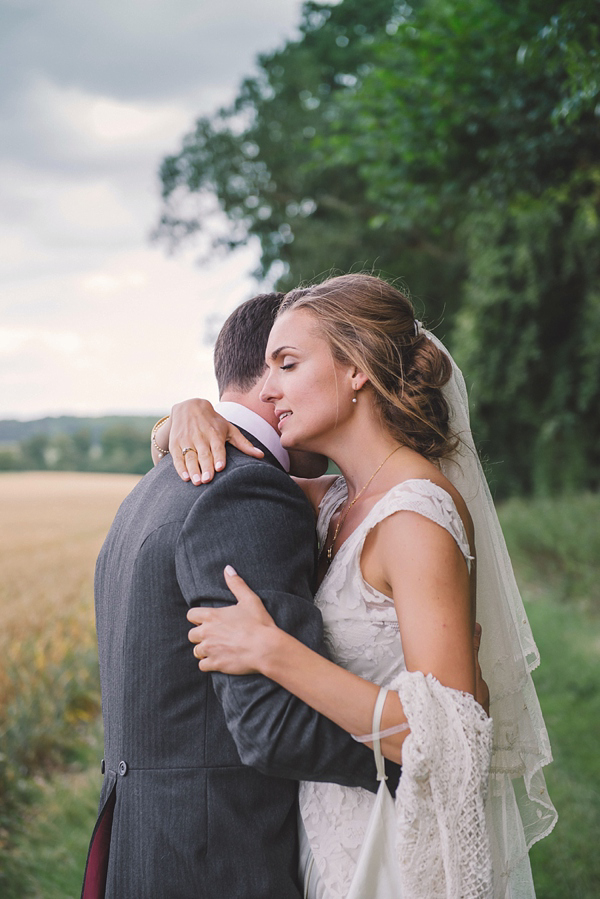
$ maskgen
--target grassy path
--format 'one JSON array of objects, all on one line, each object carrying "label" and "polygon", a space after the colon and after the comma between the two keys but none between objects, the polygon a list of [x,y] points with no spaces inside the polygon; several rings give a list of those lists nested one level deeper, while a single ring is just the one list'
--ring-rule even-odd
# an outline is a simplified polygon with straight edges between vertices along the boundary
[{"label": "grassy path", "polygon": [[89,745],[83,753],[80,762],[50,779],[36,779],[37,800],[25,809],[21,830],[11,857],[12,875],[2,899],[79,899],[88,844],[96,817],[101,781],[99,761],[102,754],[102,735],[99,721]]},{"label": "grassy path", "polygon": [[600,854],[597,850],[600,830],[600,623],[567,606],[538,601],[528,604],[527,610],[542,656],[542,664],[535,678],[552,745],[554,761],[546,770],[548,790],[560,815],[553,835],[533,847],[531,856],[538,899],[597,899],[600,895]]}]

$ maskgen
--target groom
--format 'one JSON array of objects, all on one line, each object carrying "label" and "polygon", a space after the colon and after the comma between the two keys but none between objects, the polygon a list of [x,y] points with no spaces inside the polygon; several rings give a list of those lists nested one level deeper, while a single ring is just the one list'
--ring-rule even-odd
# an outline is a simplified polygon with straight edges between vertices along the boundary
[{"label": "groom", "polygon": [[264,348],[281,296],[267,293],[242,304],[224,324],[214,355],[224,413],[265,453],[260,461],[228,446],[227,467],[208,484],[198,487],[182,482],[167,456],[139,482],[120,508],[97,561],[95,591],[105,738],[104,778],[98,819],[91,841],[82,894],[85,899],[298,899],[296,811],[297,780],[308,779],[376,789],[373,753],[271,681],[259,675],[240,677],[200,672],[188,641],[187,608],[199,604],[224,605],[233,599],[224,582],[223,568],[230,563],[258,592],[278,624],[323,653],[322,621],[312,601],[316,560],[314,514],[304,496],[286,472],[289,457],[280,445],[272,406],[262,403],[258,397],[265,373]]}]

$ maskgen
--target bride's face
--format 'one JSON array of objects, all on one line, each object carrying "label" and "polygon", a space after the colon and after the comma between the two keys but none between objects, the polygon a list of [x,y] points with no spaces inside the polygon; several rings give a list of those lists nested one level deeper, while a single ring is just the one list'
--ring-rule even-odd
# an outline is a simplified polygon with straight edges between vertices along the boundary
[{"label": "bride's face", "polygon": [[318,320],[308,311],[292,309],[277,319],[271,331],[266,352],[268,375],[261,392],[261,400],[274,404],[282,445],[286,447],[325,452],[332,436],[352,412],[352,367],[342,365],[334,360],[329,344],[318,333]]}]

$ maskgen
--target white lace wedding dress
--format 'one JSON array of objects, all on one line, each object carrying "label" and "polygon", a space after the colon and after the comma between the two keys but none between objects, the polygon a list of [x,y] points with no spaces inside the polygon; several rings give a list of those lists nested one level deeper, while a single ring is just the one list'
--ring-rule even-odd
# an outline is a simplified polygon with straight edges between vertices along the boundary
[{"label": "white lace wedding dress", "polygon": [[[450,494],[428,480],[409,480],[394,487],[380,500],[338,550],[315,598],[323,616],[330,657],[343,667],[379,685],[398,690],[411,728],[403,754],[403,772],[396,800],[398,823],[397,845],[402,857],[398,899],[458,897],[481,899],[492,896],[490,851],[486,836],[484,804],[491,751],[491,722],[472,697],[443,687],[432,677],[406,671],[394,602],[365,582],[360,569],[361,550],[368,532],[386,517],[399,511],[413,511],[441,525],[452,535],[470,567],[470,549],[464,527]],[[301,868],[309,899],[344,899],[348,892],[375,797],[366,790],[325,783],[302,782],[300,786],[300,838]],[[344,479],[338,478],[321,502],[317,529],[321,546],[325,541],[331,517],[348,495]]]}]

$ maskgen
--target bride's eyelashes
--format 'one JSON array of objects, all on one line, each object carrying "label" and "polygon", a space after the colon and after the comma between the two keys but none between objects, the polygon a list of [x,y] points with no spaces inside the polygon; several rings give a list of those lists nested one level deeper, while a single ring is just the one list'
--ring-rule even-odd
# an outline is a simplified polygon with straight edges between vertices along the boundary
[{"label": "bride's eyelashes", "polygon": [[295,367],[296,363],[288,363],[280,366],[281,371],[286,371],[290,370]]}]

